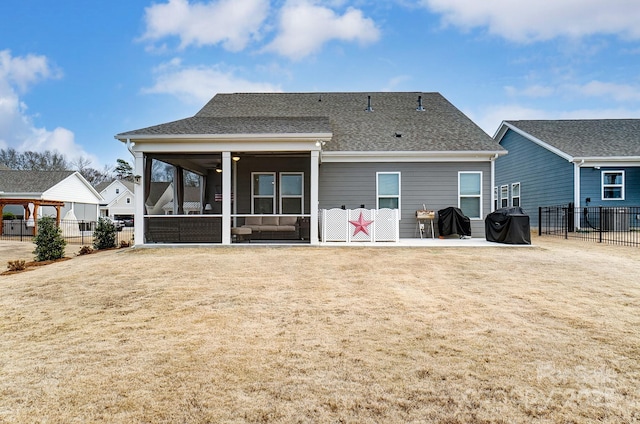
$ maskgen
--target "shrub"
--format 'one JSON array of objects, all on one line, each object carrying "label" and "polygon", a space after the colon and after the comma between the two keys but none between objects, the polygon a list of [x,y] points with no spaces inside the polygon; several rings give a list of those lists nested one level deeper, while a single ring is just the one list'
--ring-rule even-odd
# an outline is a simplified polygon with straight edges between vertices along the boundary
[{"label": "shrub", "polygon": [[86,245],[81,247],[79,252],[78,255],[83,255],[90,254],[93,252],[93,248],[90,246],[86,246]]},{"label": "shrub", "polygon": [[12,220],[17,219],[16,215],[10,212],[4,212],[3,215],[3,220]]},{"label": "shrub", "polygon": [[44,217],[38,221],[38,229],[34,241],[36,247],[33,253],[36,255],[36,261],[56,260],[63,257],[66,244],[66,242],[62,236],[61,230],[57,227],[55,219],[48,217]]},{"label": "shrub", "polygon": [[14,261],[8,261],[8,270],[11,271],[21,271],[25,269],[26,269],[26,265],[25,260],[16,260]]},{"label": "shrub", "polygon": [[110,221],[101,217],[100,217],[94,231],[94,236],[93,247],[98,250],[103,249],[107,249],[116,247],[116,228],[114,224]]}]

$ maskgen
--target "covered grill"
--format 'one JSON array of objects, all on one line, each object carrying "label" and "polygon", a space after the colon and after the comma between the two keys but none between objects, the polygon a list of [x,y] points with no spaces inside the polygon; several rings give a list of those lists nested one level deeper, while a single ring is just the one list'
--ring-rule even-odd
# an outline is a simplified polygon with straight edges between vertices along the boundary
[{"label": "covered grill", "polygon": [[531,244],[529,216],[525,214],[521,207],[513,207],[499,209],[486,216],[485,223],[485,231],[487,241],[509,244]]}]

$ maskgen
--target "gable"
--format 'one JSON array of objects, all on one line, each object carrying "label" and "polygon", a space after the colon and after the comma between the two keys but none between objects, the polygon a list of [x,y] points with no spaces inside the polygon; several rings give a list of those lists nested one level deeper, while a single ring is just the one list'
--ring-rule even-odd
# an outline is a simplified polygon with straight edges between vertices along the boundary
[{"label": "gable", "polygon": [[73,174],[53,186],[49,189],[43,192],[43,198],[63,201],[68,202],[72,202],[92,204],[98,204],[103,200],[97,192],[87,183],[83,179],[76,171]]}]

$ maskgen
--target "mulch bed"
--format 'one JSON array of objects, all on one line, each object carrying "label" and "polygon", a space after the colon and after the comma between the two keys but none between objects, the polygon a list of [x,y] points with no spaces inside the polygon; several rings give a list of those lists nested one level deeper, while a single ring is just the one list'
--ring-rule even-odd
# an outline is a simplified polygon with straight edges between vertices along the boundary
[{"label": "mulch bed", "polygon": [[53,263],[60,262],[72,259],[71,257],[64,257],[59,259],[54,260],[40,261],[31,261],[25,263],[25,268],[21,270],[8,270],[1,273],[0,272],[0,276],[17,274],[20,273],[25,272],[38,267],[48,265]]}]

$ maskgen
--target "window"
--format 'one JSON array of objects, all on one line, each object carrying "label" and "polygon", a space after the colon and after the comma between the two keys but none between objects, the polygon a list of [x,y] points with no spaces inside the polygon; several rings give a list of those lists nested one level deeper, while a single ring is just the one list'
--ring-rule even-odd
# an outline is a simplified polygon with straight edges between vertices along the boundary
[{"label": "window", "polygon": [[602,171],[602,200],[624,200],[624,171]]},{"label": "window", "polygon": [[[396,209],[400,210],[400,204],[401,206],[400,197],[401,190],[400,183],[400,172],[378,172],[376,175],[377,209],[385,208]],[[400,213],[398,213],[398,217],[400,217]]]},{"label": "window", "polygon": [[120,193],[120,192],[119,188],[115,188],[115,193],[116,195]]},{"label": "window", "polygon": [[252,214],[275,214],[275,173],[252,173]]},{"label": "window", "polygon": [[126,198],[126,203],[129,204],[131,203],[131,198],[129,197]]},{"label": "window", "polygon": [[304,173],[284,173],[280,173],[280,213],[285,214],[303,214],[304,189]]},{"label": "window", "polygon": [[494,198],[493,203],[494,201],[494,207],[493,205],[494,210],[498,209],[499,199],[498,197],[499,195],[498,187],[496,185],[494,188],[493,196]]},{"label": "window", "polygon": [[502,185],[501,188],[501,208],[507,207],[508,205],[508,185]]},{"label": "window", "polygon": [[477,219],[481,218],[482,212],[482,172],[458,172],[459,180],[458,186],[459,192],[459,207],[466,216]]},{"label": "window", "polygon": [[519,182],[517,183],[513,183],[511,186],[511,197],[512,195],[511,206],[514,207],[519,207],[520,205],[520,184]]}]

